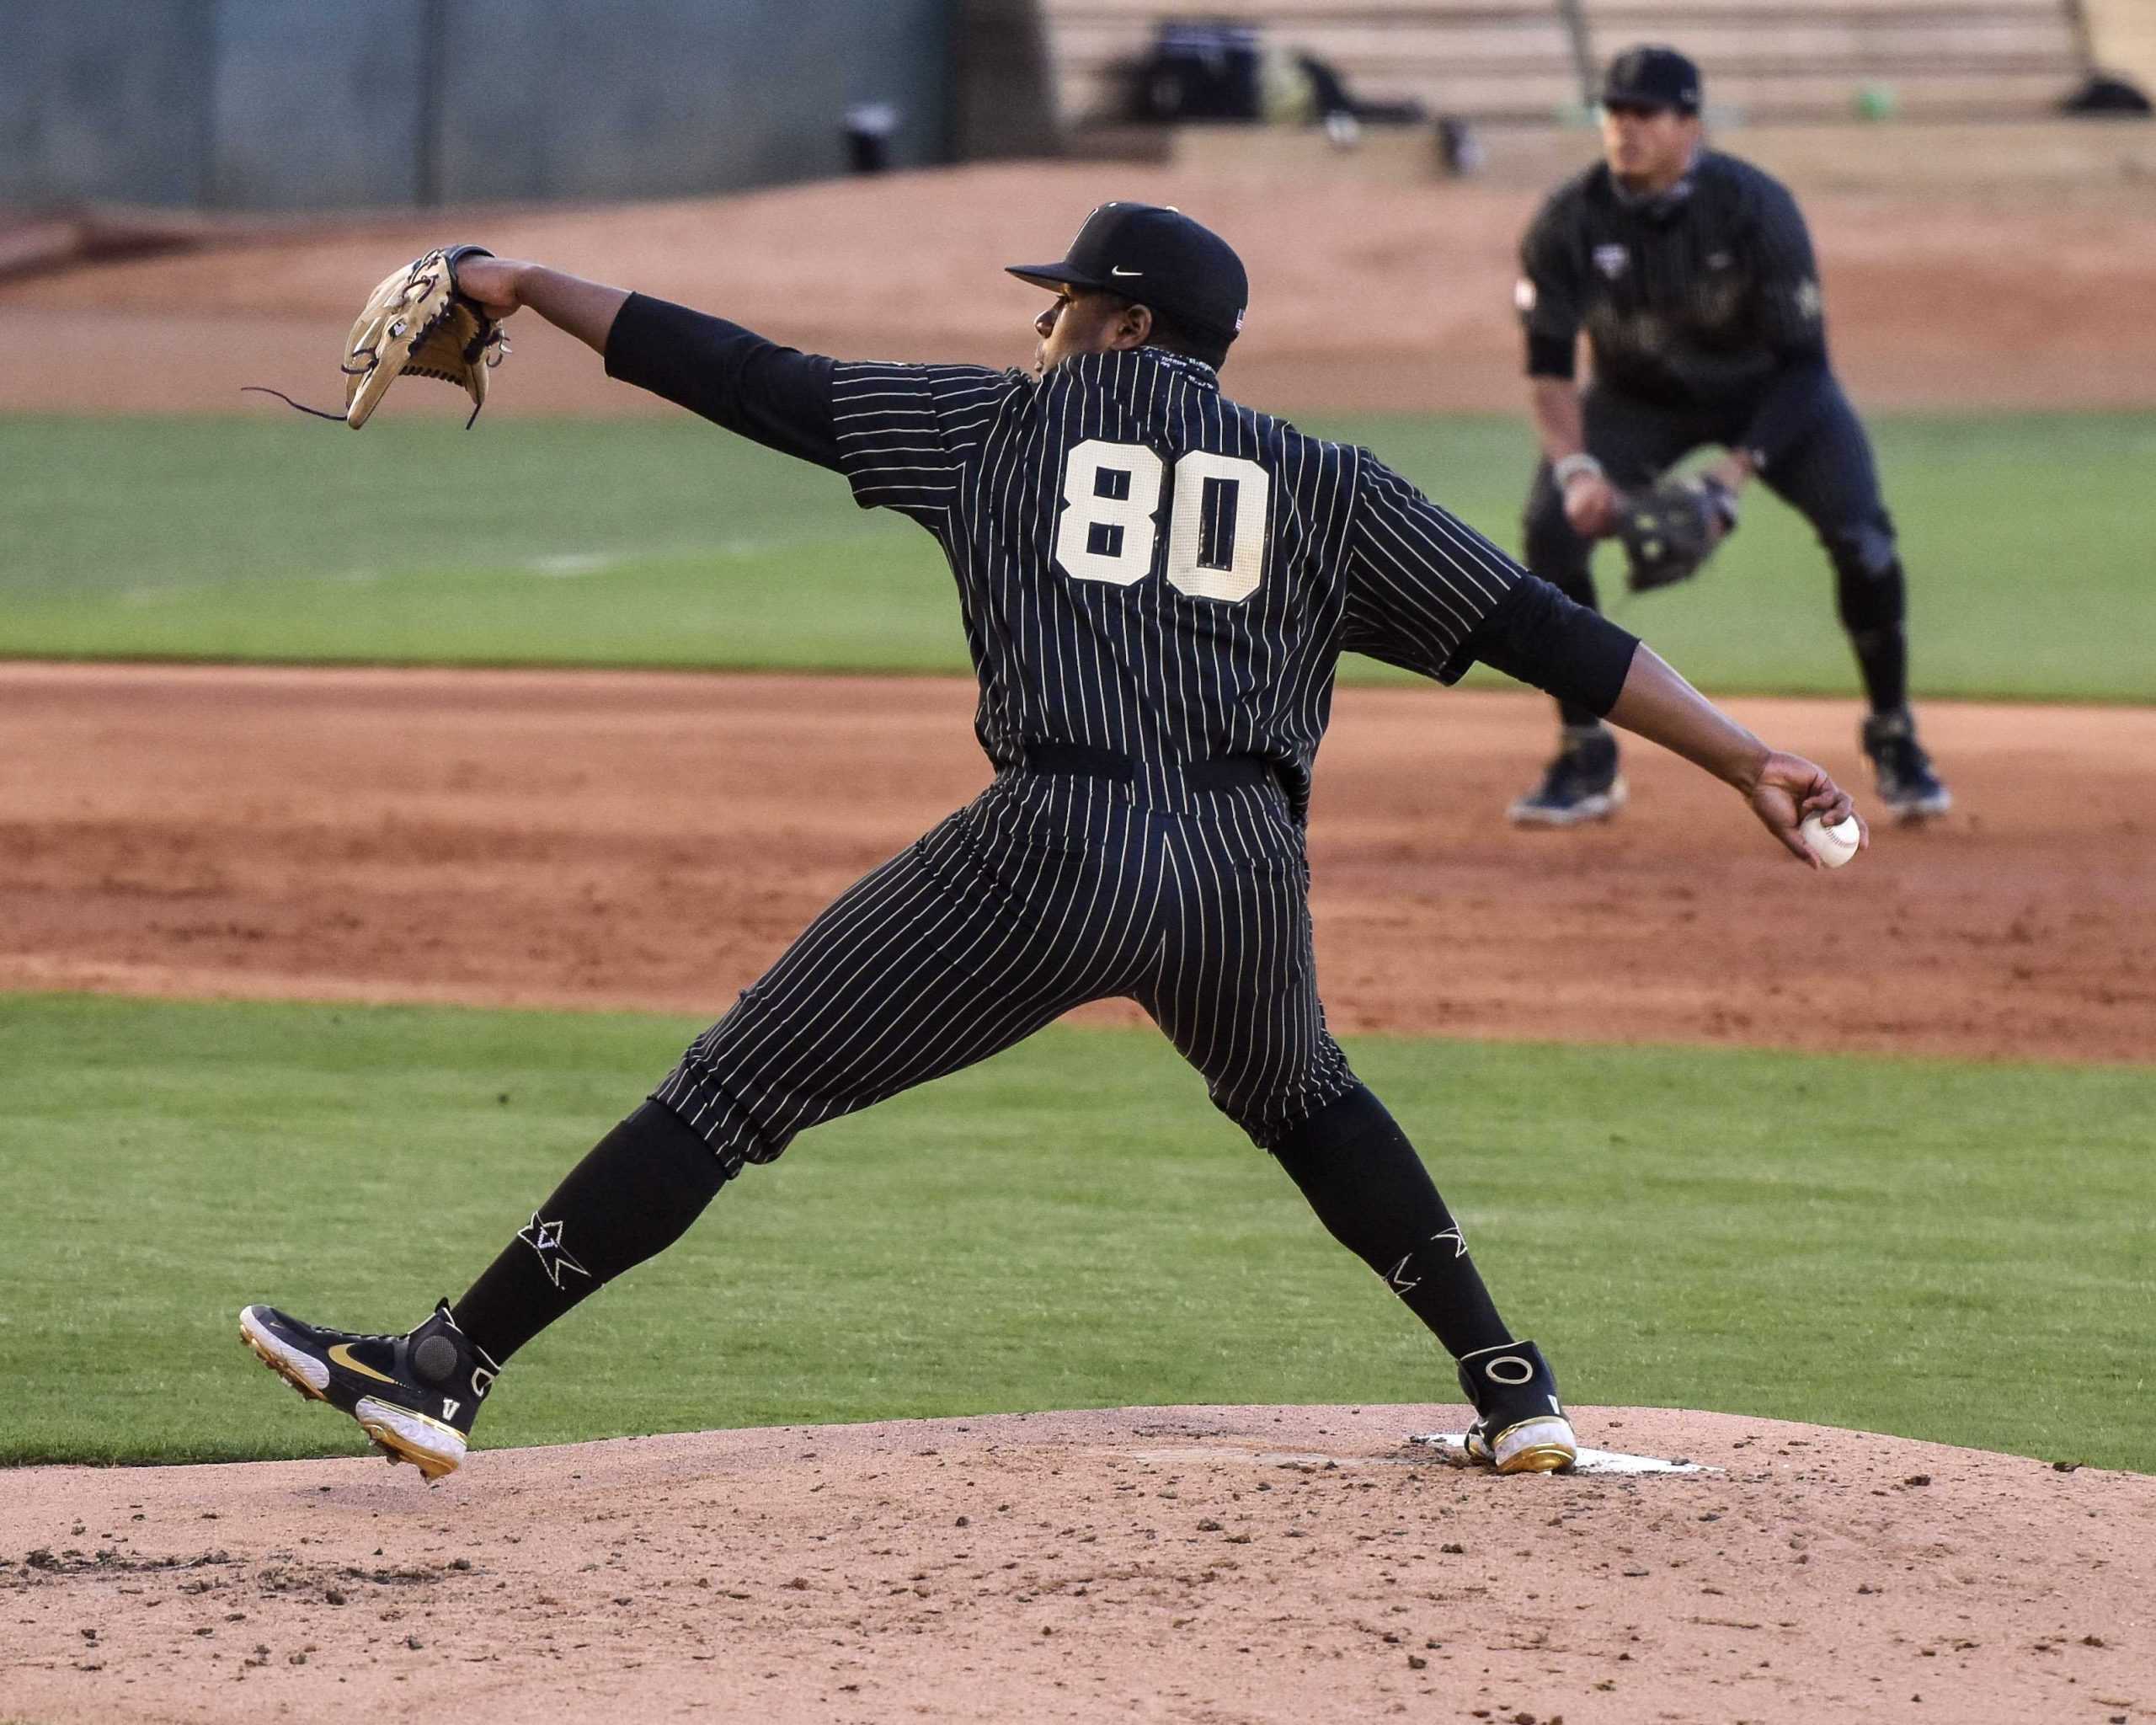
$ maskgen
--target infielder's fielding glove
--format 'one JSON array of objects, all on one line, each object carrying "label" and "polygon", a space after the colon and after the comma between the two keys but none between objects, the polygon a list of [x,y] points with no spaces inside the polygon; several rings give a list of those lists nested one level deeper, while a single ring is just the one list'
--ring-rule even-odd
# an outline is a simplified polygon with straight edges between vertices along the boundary
[{"label": "infielder's fielding glove", "polygon": [[265,390],[301,410],[360,429],[397,378],[406,374],[435,378],[462,387],[475,403],[467,429],[485,403],[489,372],[510,350],[500,324],[456,288],[456,266],[464,259],[494,255],[478,246],[463,245],[435,249],[387,277],[373,291],[351,328],[342,371],[346,378],[347,407],[342,414],[305,407],[275,390]]},{"label": "infielder's fielding glove", "polygon": [[1627,584],[1630,591],[1642,592],[1678,583],[1696,574],[1737,523],[1737,505],[1735,494],[1725,483],[1708,475],[1662,480],[1652,490],[1627,500],[1620,514],[1618,529],[1628,563]]}]

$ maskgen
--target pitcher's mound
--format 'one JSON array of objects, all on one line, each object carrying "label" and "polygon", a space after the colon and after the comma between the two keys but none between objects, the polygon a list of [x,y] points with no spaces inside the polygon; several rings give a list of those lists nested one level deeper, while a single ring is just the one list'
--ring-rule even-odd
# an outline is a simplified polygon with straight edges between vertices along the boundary
[{"label": "pitcher's mound", "polygon": [[1701,1464],[1703,1471],[1492,1477],[1407,1439],[1463,1426],[1459,1407],[1160,1407],[701,1434],[477,1455],[439,1488],[368,1460],[130,1470],[32,1469],[11,1476],[0,1518],[1,1713],[45,1721],[397,1719],[885,1721],[1486,1719],[1494,1721],[2111,1721],[2156,1717],[2156,1478],[1766,1420],[1657,1409],[1577,1409],[1582,1439],[1607,1451]]}]

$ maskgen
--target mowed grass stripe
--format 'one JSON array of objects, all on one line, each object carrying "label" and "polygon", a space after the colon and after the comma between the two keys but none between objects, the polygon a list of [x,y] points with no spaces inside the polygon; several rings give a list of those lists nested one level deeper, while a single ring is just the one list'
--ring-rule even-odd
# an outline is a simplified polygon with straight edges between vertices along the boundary
[{"label": "mowed grass stripe", "polygon": [[[961,673],[968,667],[951,581],[927,536],[894,517],[857,511],[837,478],[734,439],[687,416],[594,421],[490,417],[468,435],[447,420],[377,419],[357,438],[268,412],[257,418],[0,418],[0,654],[392,662],[583,664]],[[2145,579],[2142,499],[2156,448],[2156,414],[1883,418],[1874,427],[1910,574],[1916,686],[1929,696],[2144,701],[2156,695],[2139,643],[2156,634],[2156,587]],[[1849,693],[1856,687],[1827,563],[1801,521],[1759,490],[1737,538],[1697,582],[1673,592],[1626,600],[1606,553],[1602,579],[1615,612],[1708,686],[1721,692]],[[1310,430],[1364,442],[1507,548],[1514,551],[1531,446],[1522,420],[1482,417],[1310,419]],[[1351,659],[1350,678],[1391,681],[1401,674]]]},{"label": "mowed grass stripe", "polygon": [[[2156,1125],[2156,1071],[1358,1039],[1350,1053],[1417,1139],[1514,1322],[1547,1344],[1576,1402],[1699,1406],[2156,1471],[2146,1343],[2156,1323],[2148,1140]],[[1285,1178],[1210,1110],[1193,1076],[1150,1033],[1053,1031],[984,1066],[805,1135],[780,1162],[736,1182],[680,1247],[608,1290],[516,1359],[478,1434],[485,1446],[717,1427],[1127,1403],[1449,1402],[1451,1378],[1434,1346],[1373,1278],[1325,1237]],[[0,1212],[0,1461],[172,1461],[350,1452],[352,1429],[278,1388],[234,1338],[237,1307],[262,1299],[352,1328],[398,1328],[464,1284],[700,1025],[658,1017],[0,996],[8,1204]]]}]

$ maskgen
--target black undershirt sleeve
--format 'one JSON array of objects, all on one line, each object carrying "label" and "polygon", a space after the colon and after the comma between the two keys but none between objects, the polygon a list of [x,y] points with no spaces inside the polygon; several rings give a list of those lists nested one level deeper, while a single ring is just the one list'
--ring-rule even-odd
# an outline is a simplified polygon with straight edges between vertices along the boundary
[{"label": "black undershirt sleeve", "polygon": [[1464,645],[1463,654],[1559,698],[1606,716],[1619,698],[1638,644],[1637,638],[1537,577],[1528,576],[1519,580],[1476,626]]},{"label": "black undershirt sleeve", "polygon": [[1526,371],[1531,377],[1572,380],[1576,371],[1577,335],[1583,319],[1583,298],[1572,240],[1573,199],[1565,191],[1553,196],[1538,213],[1521,242],[1520,276],[1514,296],[1525,338]]},{"label": "black undershirt sleeve", "polygon": [[638,386],[766,446],[835,471],[840,468],[832,398],[833,360],[784,347],[730,322],[658,299],[632,293],[616,315],[607,338],[605,360],[607,375]]},{"label": "black undershirt sleeve", "polygon": [[1526,374],[1531,377],[1547,377],[1569,381],[1575,377],[1577,364],[1577,339],[1529,333],[1526,339]]}]

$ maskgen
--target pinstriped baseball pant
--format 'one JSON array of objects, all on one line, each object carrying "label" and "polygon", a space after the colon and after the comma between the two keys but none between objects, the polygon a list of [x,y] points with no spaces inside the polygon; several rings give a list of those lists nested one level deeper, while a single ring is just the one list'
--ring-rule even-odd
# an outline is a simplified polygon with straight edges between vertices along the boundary
[{"label": "pinstriped baseball pant", "polygon": [[727,1176],[781,1155],[796,1133],[988,1058],[1086,1001],[1125,996],[1139,1001],[1205,1080],[1213,1103],[1266,1148],[1358,1081],[1326,1028],[1315,984],[1303,835],[1273,787],[1161,793],[1097,778],[1011,771],[975,800],[846,891],[688,1051],[654,1095],[709,1142]]}]

